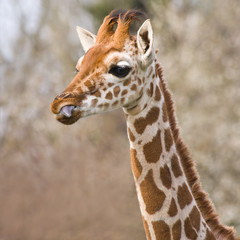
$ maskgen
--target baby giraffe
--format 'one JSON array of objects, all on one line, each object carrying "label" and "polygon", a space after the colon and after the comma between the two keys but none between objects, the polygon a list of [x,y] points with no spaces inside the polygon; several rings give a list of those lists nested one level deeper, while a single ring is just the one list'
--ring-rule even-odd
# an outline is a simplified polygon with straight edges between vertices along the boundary
[{"label": "baby giraffe", "polygon": [[153,33],[150,20],[145,20],[135,35],[131,35],[129,29],[131,24],[136,20],[141,21],[145,18],[144,12],[133,10],[125,11],[113,10],[104,20],[96,36],[84,29],[77,27],[78,36],[86,54],[78,60],[76,68],[78,72],[65,91],[56,96],[50,108],[59,122],[66,124],[73,124],[79,119],[91,115],[116,109],[121,107],[125,113],[131,154],[131,164],[139,203],[146,235],[148,240],[171,240],[190,239],[209,240],[240,239],[235,237],[233,228],[221,225],[213,207],[206,194],[202,191],[194,163],[180,137],[175,116],[172,98],[163,78],[162,70],[155,57],[155,51],[153,47]]}]

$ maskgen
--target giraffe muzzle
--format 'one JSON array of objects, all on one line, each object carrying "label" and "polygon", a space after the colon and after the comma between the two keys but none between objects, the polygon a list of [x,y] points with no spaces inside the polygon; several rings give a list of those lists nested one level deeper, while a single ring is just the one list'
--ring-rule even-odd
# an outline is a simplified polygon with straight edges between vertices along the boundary
[{"label": "giraffe muzzle", "polygon": [[62,123],[68,125],[75,123],[80,117],[81,119],[82,113],[80,110],[80,107],[72,105],[64,105],[60,110],[58,114],[56,114],[56,120],[57,120]]},{"label": "giraffe muzzle", "polygon": [[74,95],[66,93],[57,96],[52,103],[51,107],[51,111],[55,114],[57,120],[62,123],[67,125],[75,123],[81,116],[82,115],[81,108],[82,101],[84,97],[84,95]]}]

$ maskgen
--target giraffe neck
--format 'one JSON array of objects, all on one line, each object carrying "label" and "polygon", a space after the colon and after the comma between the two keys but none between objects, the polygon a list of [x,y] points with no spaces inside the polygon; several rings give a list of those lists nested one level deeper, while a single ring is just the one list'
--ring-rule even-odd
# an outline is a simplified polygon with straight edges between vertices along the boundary
[{"label": "giraffe neck", "polygon": [[[169,239],[220,239],[212,232],[211,224],[217,232],[219,227],[225,233],[231,230],[223,228],[219,223],[210,203],[207,199],[202,201],[206,206],[206,211],[211,210],[213,219],[206,219],[195,198],[197,196],[193,191],[193,187],[194,181],[198,181],[196,173],[193,173],[196,179],[189,179],[186,172],[187,166],[183,166],[182,161],[183,156],[179,152],[178,136],[178,130],[174,129],[174,120],[170,113],[172,106],[169,107],[167,102],[166,87],[161,77],[161,69],[152,65],[149,71],[148,78],[146,80],[145,89],[142,98],[145,103],[141,101],[141,107],[137,106],[132,110],[124,110],[127,114],[127,124],[131,155],[131,163],[141,212],[147,237],[148,240]],[[201,192],[199,196],[205,198],[205,193]],[[193,163],[189,164],[189,169],[194,168]],[[141,111],[135,111],[135,109],[141,109]],[[233,238],[223,238],[227,240]],[[198,184],[196,188],[201,187]],[[189,171],[188,175],[192,175]],[[182,151],[187,151],[183,148]]]}]

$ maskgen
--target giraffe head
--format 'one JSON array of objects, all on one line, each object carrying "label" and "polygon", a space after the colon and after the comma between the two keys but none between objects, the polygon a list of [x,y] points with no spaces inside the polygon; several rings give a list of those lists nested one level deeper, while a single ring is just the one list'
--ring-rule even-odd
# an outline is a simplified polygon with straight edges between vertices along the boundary
[{"label": "giraffe head", "polygon": [[76,67],[78,73],[66,89],[54,99],[51,106],[51,110],[56,115],[56,119],[65,124],[71,124],[77,121],[79,118],[102,112],[109,111],[121,107],[128,109],[132,109],[137,106],[143,95],[143,89],[146,83],[145,82],[146,69],[152,64],[154,59],[153,42],[153,34],[150,20],[145,21],[138,30],[136,35],[131,35],[129,30],[130,26],[134,20],[140,20],[145,16],[142,12],[133,10],[129,11],[118,11],[114,10],[104,20],[98,32],[97,36],[77,26],[77,30],[82,46],[86,54],[78,60]]}]

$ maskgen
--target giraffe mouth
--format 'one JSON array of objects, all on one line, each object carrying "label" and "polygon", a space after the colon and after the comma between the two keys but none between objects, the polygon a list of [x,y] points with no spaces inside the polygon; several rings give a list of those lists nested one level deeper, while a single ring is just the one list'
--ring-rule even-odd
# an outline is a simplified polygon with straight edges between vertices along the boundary
[{"label": "giraffe mouth", "polygon": [[68,125],[75,123],[81,116],[82,114],[79,107],[74,105],[66,105],[62,107],[61,107],[60,111],[56,115],[56,120],[57,120],[62,123]]},{"label": "giraffe mouth", "polygon": [[72,111],[77,108],[77,106],[71,105],[65,105],[67,106],[63,106],[60,110],[60,114],[64,115],[64,116],[69,118],[70,117],[72,116]]}]

